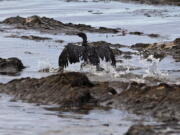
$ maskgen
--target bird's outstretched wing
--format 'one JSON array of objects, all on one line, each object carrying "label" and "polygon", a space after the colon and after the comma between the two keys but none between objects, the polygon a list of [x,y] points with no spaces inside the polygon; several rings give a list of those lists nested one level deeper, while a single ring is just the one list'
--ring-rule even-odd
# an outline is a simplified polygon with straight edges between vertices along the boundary
[{"label": "bird's outstretched wing", "polygon": [[106,63],[107,62],[111,61],[111,65],[116,66],[116,61],[115,56],[111,48],[107,45],[103,45],[101,46],[95,46],[95,49],[98,56],[103,60],[105,59]]},{"label": "bird's outstretched wing", "polygon": [[68,66],[69,62],[71,64],[73,63],[80,62],[80,60],[87,62],[90,64],[94,65],[98,65],[100,61],[99,62],[99,58],[94,47],[90,46],[81,46],[70,44],[68,44],[63,50],[59,57],[59,66],[64,68]]},{"label": "bird's outstretched wing", "polygon": [[85,48],[84,46],[80,46],[71,44],[69,44],[66,46],[65,47],[61,53],[59,57],[59,66],[65,68],[63,67],[67,67],[69,62],[71,64],[73,63],[80,62],[81,59],[84,53],[85,49]]}]

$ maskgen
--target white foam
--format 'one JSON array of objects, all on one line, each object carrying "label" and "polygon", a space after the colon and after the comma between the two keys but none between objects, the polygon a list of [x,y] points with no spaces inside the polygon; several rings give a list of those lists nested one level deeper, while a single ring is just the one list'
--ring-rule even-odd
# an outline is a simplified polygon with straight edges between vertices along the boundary
[{"label": "white foam", "polygon": [[144,79],[146,77],[153,77],[159,79],[168,79],[168,73],[166,72],[162,72],[159,67],[160,60],[159,58],[157,59],[153,57],[155,56],[151,55],[150,56],[142,61],[142,63],[143,61],[145,66],[146,64],[146,74],[143,75]]}]

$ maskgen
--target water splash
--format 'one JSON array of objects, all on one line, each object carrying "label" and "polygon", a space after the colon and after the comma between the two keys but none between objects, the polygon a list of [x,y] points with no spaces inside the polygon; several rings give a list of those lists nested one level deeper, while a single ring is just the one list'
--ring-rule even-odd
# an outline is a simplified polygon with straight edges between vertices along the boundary
[{"label": "water splash", "polygon": [[47,59],[44,60],[39,60],[38,63],[38,68],[39,70],[37,71],[42,72],[56,72],[59,70],[53,67],[52,66],[51,62]]},{"label": "water splash", "polygon": [[[122,75],[128,74],[130,71],[128,66],[124,68],[126,69],[122,71],[118,71],[117,68],[115,68],[121,65],[120,64],[122,63],[117,63],[116,67],[115,66],[114,68],[111,64],[111,62],[106,62],[101,60],[100,62],[100,66],[105,70],[101,71],[97,71],[96,69],[96,66],[94,66],[90,65],[86,66],[86,70],[85,71],[93,74],[99,76],[103,76],[104,78],[105,80],[105,78],[109,80],[115,79],[119,79],[121,76]],[[88,67],[88,71],[87,69]]]},{"label": "water splash", "polygon": [[142,61],[146,66],[145,75],[144,73],[143,78],[148,77],[152,77],[157,79],[166,80],[168,79],[168,73],[166,72],[162,72],[159,67],[160,60],[159,58],[157,59],[153,57],[155,56],[151,55]]},{"label": "water splash", "polygon": [[[133,60],[133,61],[136,60],[136,63],[132,62],[132,60],[127,60],[122,63],[117,63],[117,68],[113,67],[112,67],[110,62],[106,62],[102,61],[101,62],[100,64],[103,69],[104,67],[104,71],[96,71],[96,67],[91,65],[86,66],[86,67],[84,71],[98,76],[101,77],[102,80],[106,80],[110,81],[115,80],[130,81],[134,81],[143,83],[148,82],[170,82],[170,77],[169,79],[168,71],[162,71],[160,67],[160,59],[157,59],[152,56],[154,55],[150,55],[148,58],[144,59],[143,57],[139,56],[134,59]],[[117,69],[120,68],[119,70]]]}]

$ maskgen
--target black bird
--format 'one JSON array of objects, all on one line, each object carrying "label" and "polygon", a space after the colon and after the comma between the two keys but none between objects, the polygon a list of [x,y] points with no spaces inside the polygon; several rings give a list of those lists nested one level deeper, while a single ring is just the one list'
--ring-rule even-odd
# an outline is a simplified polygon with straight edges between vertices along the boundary
[{"label": "black bird", "polygon": [[108,45],[96,46],[92,46],[88,45],[87,41],[87,37],[85,33],[78,33],[77,35],[83,39],[82,46],[75,45],[71,43],[70,43],[66,46],[65,47],[59,57],[59,65],[60,69],[63,69],[67,67],[69,63],[71,63],[69,64],[80,62],[82,59],[85,63],[89,63],[93,65],[96,65],[97,70],[101,69],[100,68],[99,63],[100,65],[100,59],[104,60],[107,62],[111,61],[111,65],[114,66],[116,66],[116,62],[114,54],[112,50]]}]

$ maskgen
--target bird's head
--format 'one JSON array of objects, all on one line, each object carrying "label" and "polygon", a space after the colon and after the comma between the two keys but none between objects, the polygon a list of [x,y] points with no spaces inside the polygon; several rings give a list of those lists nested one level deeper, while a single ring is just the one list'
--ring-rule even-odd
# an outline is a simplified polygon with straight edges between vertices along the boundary
[{"label": "bird's head", "polygon": [[82,32],[76,34],[79,35],[77,36],[84,38],[82,37],[86,37],[86,34]]},{"label": "bird's head", "polygon": [[87,41],[87,37],[85,33],[79,32],[81,33],[76,34],[84,40],[82,41]]}]

